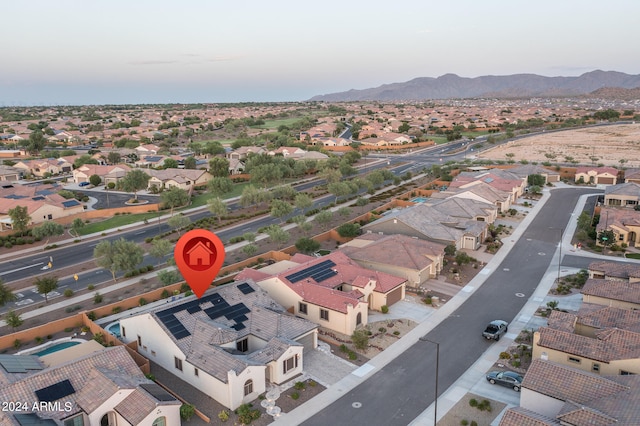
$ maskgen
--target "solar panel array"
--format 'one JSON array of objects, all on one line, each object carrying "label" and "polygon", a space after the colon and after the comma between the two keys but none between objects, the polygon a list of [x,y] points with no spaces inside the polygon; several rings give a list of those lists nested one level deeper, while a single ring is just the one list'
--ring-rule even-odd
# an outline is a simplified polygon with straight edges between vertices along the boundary
[{"label": "solar panel array", "polygon": [[48,402],[52,402],[70,395],[76,392],[69,380],[65,378],[65,380],[59,382],[44,388],[34,391],[39,401]]},{"label": "solar panel array", "polygon": [[54,420],[50,419],[43,419],[39,417],[34,413],[13,413],[14,417],[20,426],[55,426],[58,424]]},{"label": "solar panel array", "polygon": [[140,385],[141,389],[142,388],[154,397],[157,401],[173,401],[176,399],[171,395],[166,390],[156,383],[145,383]]},{"label": "solar panel array", "polygon": [[[223,317],[236,323],[231,327],[238,331],[245,328],[244,322],[248,320],[246,314],[250,313],[250,309],[242,303],[231,306],[219,293],[216,292],[194,300],[157,312],[156,315],[159,319],[177,340],[190,336],[191,334],[175,315],[177,312],[186,311],[191,314],[202,311],[212,320]],[[244,283],[248,288],[241,289],[242,283],[238,287],[242,293],[248,294],[254,291],[248,284]],[[209,303],[206,302],[210,302],[212,306],[203,309],[202,306]]]},{"label": "solar panel array", "polygon": [[255,291],[248,283],[243,283],[238,285],[238,289],[244,294],[249,294]]},{"label": "solar panel array", "polygon": [[0,365],[9,373],[25,373],[29,370],[42,370],[44,367],[39,361],[38,357],[34,355],[10,355],[2,354],[0,357]]},{"label": "solar panel array", "polygon": [[338,273],[331,268],[337,265],[331,260],[326,260],[319,263],[284,277],[292,283],[295,283],[307,278],[313,278],[316,282],[320,282],[336,275]]}]

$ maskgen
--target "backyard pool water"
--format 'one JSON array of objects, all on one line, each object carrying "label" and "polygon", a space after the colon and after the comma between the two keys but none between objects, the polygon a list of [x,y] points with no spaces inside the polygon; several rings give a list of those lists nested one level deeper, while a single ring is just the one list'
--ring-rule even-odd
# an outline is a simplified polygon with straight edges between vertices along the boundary
[{"label": "backyard pool water", "polygon": [[121,330],[119,321],[114,323],[110,324],[106,329],[108,332],[118,338],[122,337],[121,336]]},{"label": "backyard pool water", "polygon": [[413,202],[416,203],[423,203],[427,201],[427,197],[416,197],[410,200]]},{"label": "backyard pool water", "polygon": [[60,343],[54,344],[41,351],[34,353],[33,355],[39,356],[43,356],[74,346],[81,344],[83,342],[77,341],[66,341]]}]

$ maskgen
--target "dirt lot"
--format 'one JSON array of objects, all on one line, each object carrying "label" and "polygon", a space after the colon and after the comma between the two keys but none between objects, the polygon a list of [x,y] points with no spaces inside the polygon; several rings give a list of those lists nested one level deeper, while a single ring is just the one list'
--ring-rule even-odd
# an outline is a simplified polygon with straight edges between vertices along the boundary
[{"label": "dirt lot", "polygon": [[[594,164],[602,164],[606,166],[618,167],[622,164],[626,167],[640,167],[640,124],[630,124],[585,128],[587,129],[570,130],[538,135],[515,141],[487,150],[477,155],[478,159],[509,160],[508,154],[513,154],[512,160],[516,162],[523,160],[539,162],[564,163],[576,162],[583,165]],[[624,163],[619,162],[624,159]]]}]

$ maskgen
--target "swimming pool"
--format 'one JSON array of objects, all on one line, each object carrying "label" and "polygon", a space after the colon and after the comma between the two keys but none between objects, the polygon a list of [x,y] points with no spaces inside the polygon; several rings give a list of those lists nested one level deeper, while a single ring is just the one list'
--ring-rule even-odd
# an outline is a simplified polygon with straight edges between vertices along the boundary
[{"label": "swimming pool", "polygon": [[121,331],[119,322],[116,322],[111,324],[105,329],[110,333],[118,338],[122,337],[121,336]]},{"label": "swimming pool", "polygon": [[416,203],[423,203],[427,201],[427,197],[416,197],[410,200],[413,202]]},{"label": "swimming pool", "polygon": [[81,344],[83,342],[75,341],[67,341],[55,344],[54,344],[41,351],[35,353],[32,355],[41,356],[42,356],[50,354],[70,347]]}]

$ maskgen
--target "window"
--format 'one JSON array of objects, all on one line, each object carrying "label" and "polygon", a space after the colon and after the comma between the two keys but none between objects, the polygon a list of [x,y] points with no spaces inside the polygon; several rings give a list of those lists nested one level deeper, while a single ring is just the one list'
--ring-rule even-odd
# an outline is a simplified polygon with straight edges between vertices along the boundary
[{"label": "window", "polygon": [[299,313],[306,314],[307,314],[307,304],[305,303],[299,302]]},{"label": "window", "polygon": [[166,417],[163,416],[163,417],[156,418],[152,424],[152,426],[166,426]]},{"label": "window", "polygon": [[629,372],[630,371],[620,370],[620,375],[635,375],[635,373]]},{"label": "window", "polygon": [[126,331],[125,327],[122,327],[121,325],[121,331],[122,337],[126,337]]},{"label": "window", "polygon": [[568,357],[568,361],[574,363],[579,363],[577,364],[581,363],[581,360],[578,358],[572,357]]},{"label": "window", "polygon": [[247,396],[253,393],[253,381],[250,379],[246,381],[244,385],[244,396]]},{"label": "window", "polygon": [[324,309],[320,309],[320,318],[327,321],[329,320],[329,311]]},{"label": "window", "polygon": [[194,374],[195,376],[199,376],[199,372],[198,368],[194,368]]},{"label": "window", "polygon": [[295,356],[290,358],[283,361],[283,370],[284,374],[288,373],[289,371],[298,367],[298,357],[297,355]]},{"label": "window", "polygon": [[362,314],[359,312],[356,317],[356,325],[360,325],[362,322]]},{"label": "window", "polygon": [[175,368],[181,371],[182,371],[183,367],[182,366],[182,360],[176,357],[174,357],[174,362]]},{"label": "window", "polygon": [[152,356],[156,356],[156,352],[153,350],[152,349],[151,354]]},{"label": "window", "polygon": [[48,219],[50,220],[54,219],[53,218],[52,214],[48,214]]},{"label": "window", "polygon": [[137,338],[138,346],[142,346],[142,339],[140,335],[138,335]]},{"label": "window", "polygon": [[236,347],[238,351],[243,352],[247,352],[248,350],[248,338],[244,338],[246,339],[241,340],[236,343]]},{"label": "window", "polygon": [[103,415],[100,421],[100,426],[116,426],[116,422],[115,413],[113,412],[108,412],[107,414]]},{"label": "window", "polygon": [[84,426],[84,419],[82,414],[80,414],[65,420],[64,421],[63,425],[66,426]]},{"label": "window", "polygon": [[599,373],[600,371],[600,364],[598,363],[592,363],[592,371],[596,373]]}]

